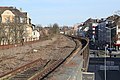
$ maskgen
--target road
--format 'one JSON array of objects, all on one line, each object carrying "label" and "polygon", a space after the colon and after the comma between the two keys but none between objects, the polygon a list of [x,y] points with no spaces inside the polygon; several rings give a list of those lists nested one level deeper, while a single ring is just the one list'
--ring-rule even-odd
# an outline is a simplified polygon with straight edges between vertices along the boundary
[{"label": "road", "polygon": [[[106,58],[107,62],[106,60],[106,67],[107,65],[106,70],[107,70],[106,73],[106,80],[120,80],[120,58],[112,58],[108,57]],[[88,71],[89,72],[94,72],[95,74],[95,80],[105,80],[105,75],[104,77],[105,73],[104,75],[105,71],[103,70],[105,70],[104,61],[104,57],[100,57],[102,58],[90,58],[89,66]]]}]

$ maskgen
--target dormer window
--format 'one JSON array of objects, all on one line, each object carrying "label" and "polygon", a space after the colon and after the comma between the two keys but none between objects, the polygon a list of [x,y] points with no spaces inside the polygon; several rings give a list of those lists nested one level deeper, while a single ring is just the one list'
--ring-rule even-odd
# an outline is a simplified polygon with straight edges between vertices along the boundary
[{"label": "dormer window", "polygon": [[5,10],[1,15],[2,19],[2,23],[8,23],[13,22],[13,19],[15,15],[11,12],[13,11],[7,10]]},{"label": "dormer window", "polygon": [[20,17],[20,23],[23,23],[24,22],[24,18]]},{"label": "dormer window", "polygon": [[5,20],[6,23],[10,23],[10,17],[6,17]]}]

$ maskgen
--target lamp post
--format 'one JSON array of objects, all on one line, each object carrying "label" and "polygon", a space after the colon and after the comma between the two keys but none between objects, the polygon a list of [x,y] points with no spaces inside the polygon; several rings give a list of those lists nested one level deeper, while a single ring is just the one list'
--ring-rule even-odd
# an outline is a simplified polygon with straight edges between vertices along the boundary
[{"label": "lamp post", "polygon": [[105,46],[105,54],[104,58],[105,56],[104,61],[104,68],[105,80],[106,80],[106,76],[107,78],[106,73],[106,56],[107,52],[108,44]]}]

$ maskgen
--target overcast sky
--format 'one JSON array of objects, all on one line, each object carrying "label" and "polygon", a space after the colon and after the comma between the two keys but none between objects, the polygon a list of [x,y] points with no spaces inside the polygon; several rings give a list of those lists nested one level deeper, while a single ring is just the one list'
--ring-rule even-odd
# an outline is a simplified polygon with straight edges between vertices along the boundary
[{"label": "overcast sky", "polygon": [[22,10],[27,12],[29,12],[28,13],[32,20],[32,23],[37,24],[47,25],[55,23],[58,23],[60,25],[73,25],[77,23],[83,22],[89,18],[104,18],[113,14],[114,14],[115,11],[120,10],[120,0],[0,0],[0,5],[3,6],[13,6],[19,9],[20,8],[24,9]]}]

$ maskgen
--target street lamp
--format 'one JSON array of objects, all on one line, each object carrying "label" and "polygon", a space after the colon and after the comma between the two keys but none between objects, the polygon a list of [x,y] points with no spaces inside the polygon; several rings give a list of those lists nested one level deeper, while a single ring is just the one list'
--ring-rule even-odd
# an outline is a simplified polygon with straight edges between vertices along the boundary
[{"label": "street lamp", "polygon": [[106,80],[106,57],[108,45],[106,45],[105,48],[105,53],[104,64],[104,68],[105,80]]}]

